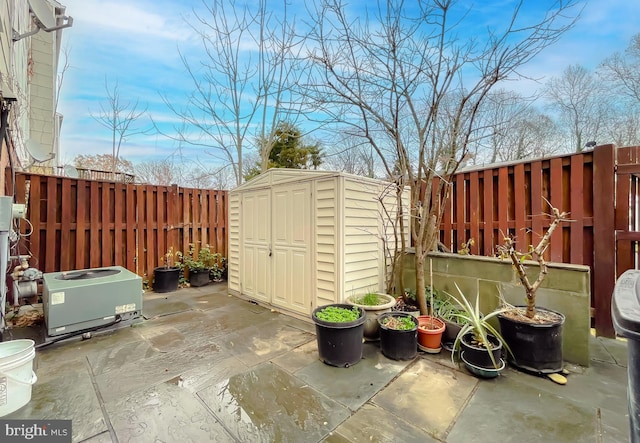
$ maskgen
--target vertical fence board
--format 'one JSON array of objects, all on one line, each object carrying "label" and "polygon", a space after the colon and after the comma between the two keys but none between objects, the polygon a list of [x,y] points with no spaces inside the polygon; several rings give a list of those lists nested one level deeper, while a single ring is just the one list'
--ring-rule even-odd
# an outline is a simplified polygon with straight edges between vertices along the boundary
[{"label": "vertical fence board", "polygon": [[113,264],[125,267],[126,263],[124,252],[126,248],[126,237],[123,235],[124,229],[123,215],[126,210],[124,199],[124,193],[125,185],[121,183],[114,183],[113,209],[114,213],[113,228],[113,247],[114,259]]},{"label": "vertical fence board", "polygon": [[610,337],[615,335],[610,314],[611,304],[611,296],[615,283],[615,262],[612,258],[615,253],[615,211],[613,198],[614,194],[615,172],[615,148],[611,145],[595,147],[593,155],[593,174],[594,182],[598,187],[598,192],[594,192],[593,213],[594,247],[594,265],[592,269],[594,285],[595,320],[596,334]]},{"label": "vertical fence board", "polygon": [[[550,165],[550,200],[551,205],[561,211],[562,211],[565,205],[563,199],[563,173],[562,158],[551,158]],[[560,226],[555,234],[551,236],[549,248],[550,252],[550,260],[556,262],[562,262],[563,258],[563,239],[562,226]]]},{"label": "vertical fence board", "polygon": [[584,231],[585,227],[584,218],[584,194],[583,187],[585,163],[584,155],[576,155],[571,157],[570,164],[570,218],[574,221],[570,223],[570,262],[576,264],[584,264],[583,255],[585,250],[584,245]]},{"label": "vertical fence board", "polygon": [[525,185],[525,175],[524,164],[521,163],[514,166],[514,187],[512,197],[514,201],[514,218],[515,222],[514,229],[514,233],[516,237],[516,244],[519,248],[526,244],[527,246],[526,237],[526,196],[529,192]]},{"label": "vertical fence board", "polygon": [[124,222],[126,229],[126,257],[124,266],[128,269],[140,274],[139,268],[137,244],[136,243],[136,234],[138,230],[137,210],[136,201],[136,187],[131,184],[126,184],[125,194],[126,218]]},{"label": "vertical fence board", "polygon": [[532,243],[536,243],[542,230],[543,223],[542,222],[543,204],[542,195],[543,197],[542,172],[542,161],[535,161],[531,163],[531,215]]},{"label": "vertical fence board", "polygon": [[71,203],[71,197],[72,193],[71,188],[72,182],[69,180],[63,180],[61,185],[61,226],[60,239],[61,249],[60,260],[60,270],[65,271],[73,269],[71,261],[72,255],[65,251],[69,249],[71,244],[71,233],[72,235],[71,221],[73,217]]},{"label": "vertical fence board", "polygon": [[470,238],[474,238],[474,243],[471,247],[471,254],[478,254],[480,245],[480,219],[479,208],[480,204],[479,177],[478,171],[474,171],[469,174],[469,206]]},{"label": "vertical fence board", "polygon": [[86,200],[86,196],[87,182],[84,180],[77,180],[76,183],[77,188],[76,217],[76,242],[74,266],[75,269],[83,269],[87,267],[87,264],[85,260],[86,248],[86,215],[87,211]]},{"label": "vertical fence board", "polygon": [[508,168],[500,168],[498,171],[498,192],[497,196],[498,216],[497,232],[495,232],[492,241],[492,248],[497,244],[496,239],[498,239],[505,235],[509,235],[509,216],[508,218],[510,201]]},{"label": "vertical fence board", "polygon": [[[101,214],[100,207],[100,183],[95,181],[90,182],[90,193],[91,197],[89,203],[89,216],[90,220],[89,229],[89,245],[100,245],[100,218]],[[99,255],[94,253],[92,249],[90,249],[90,268],[101,267],[101,252]]]},{"label": "vertical fence board", "polygon": [[46,218],[51,221],[45,225],[45,238],[40,247],[45,247],[46,266],[45,271],[47,272],[51,272],[55,270],[57,265],[56,260],[56,251],[60,246],[56,239],[58,215],[57,177],[47,177],[46,186],[46,202],[52,201],[52,204],[47,204]]},{"label": "vertical fence board", "polygon": [[494,194],[493,187],[493,170],[489,169],[483,171],[483,183],[484,187],[483,200],[484,209],[483,210],[484,217],[483,222],[484,229],[483,230],[483,255],[489,256],[493,255],[493,249],[494,245],[493,236],[493,232],[494,202],[493,198]]},{"label": "vertical fence board", "polygon": [[465,213],[466,203],[469,196],[465,184],[465,179],[464,174],[457,174],[455,178],[457,198],[454,200],[456,207],[455,212],[454,231],[458,234],[453,236],[456,242],[454,249],[455,251],[462,246],[462,243],[469,240],[467,235],[466,228],[467,217]]},{"label": "vertical fence board", "polygon": [[157,222],[154,218],[155,211],[154,202],[154,193],[157,192],[157,187],[147,185],[144,189],[145,194],[144,199],[145,203],[144,207],[145,217],[145,230],[146,228],[145,237],[146,265],[147,275],[149,275],[149,271],[153,269],[155,261],[154,258],[164,253],[164,251],[158,250],[156,240],[157,236],[155,231]]},{"label": "vertical fence board", "polygon": [[112,243],[109,234],[110,204],[109,187],[107,183],[103,182],[101,185],[101,200],[100,223],[100,227],[101,249],[102,251],[100,259],[100,266],[108,266],[113,264],[112,253],[111,255],[112,247]]}]

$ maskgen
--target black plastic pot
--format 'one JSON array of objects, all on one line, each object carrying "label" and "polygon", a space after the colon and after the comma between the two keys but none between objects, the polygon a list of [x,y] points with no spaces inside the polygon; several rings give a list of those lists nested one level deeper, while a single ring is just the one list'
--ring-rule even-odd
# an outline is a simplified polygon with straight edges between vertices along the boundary
[{"label": "black plastic pot", "polygon": [[153,290],[158,293],[163,293],[176,291],[178,287],[180,269],[177,267],[158,267],[154,269],[154,273]]},{"label": "black plastic pot", "polygon": [[627,391],[630,431],[630,443],[640,443],[640,305],[639,292],[640,270],[631,269],[625,271],[618,279],[614,288],[611,307],[613,325],[617,334],[627,338],[627,353],[628,357],[627,372],[628,385]]},{"label": "black plastic pot", "polygon": [[554,373],[562,371],[563,365],[562,327],[566,317],[560,313],[546,309],[537,308],[538,311],[546,311],[559,315],[559,320],[553,323],[545,324],[537,324],[518,321],[502,315],[498,315],[502,337],[512,352],[508,354],[508,360],[511,365],[519,369],[535,373]]},{"label": "black plastic pot", "polygon": [[447,345],[452,346],[456,339],[456,338],[462,327],[460,324],[450,321],[444,320],[446,326],[442,338],[442,343]]},{"label": "black plastic pot", "polygon": [[328,306],[332,306],[349,309],[355,308],[354,306],[346,304],[334,304],[317,307],[312,313],[312,318],[316,327],[316,334],[318,350],[320,360],[329,365],[339,367],[348,367],[357,363],[362,359],[363,351],[363,337],[365,317],[365,311],[361,308],[357,308],[360,312],[360,317],[353,321],[340,323],[328,322],[321,320],[316,317],[316,313]]},{"label": "black plastic pot", "polygon": [[[490,369],[494,370],[501,365],[501,358],[503,346],[502,342],[494,336],[490,334],[486,336],[493,346],[490,354],[486,347],[474,345],[473,342],[473,332],[468,332],[460,339],[460,349],[461,355],[464,354],[464,361],[478,368]],[[492,361],[491,355],[493,355],[493,359]]]},{"label": "black plastic pot", "polygon": [[[406,313],[396,312],[390,312],[378,316],[378,323],[380,327],[380,345],[382,353],[388,358],[396,360],[407,360],[415,358],[417,354],[417,337],[418,319],[411,315]],[[410,317],[416,326],[410,330],[400,330],[388,328],[384,323],[386,319],[391,317]]]},{"label": "black plastic pot", "polygon": [[209,272],[208,268],[203,270],[189,270],[189,280],[190,286],[195,287],[199,287],[207,285],[209,282]]}]

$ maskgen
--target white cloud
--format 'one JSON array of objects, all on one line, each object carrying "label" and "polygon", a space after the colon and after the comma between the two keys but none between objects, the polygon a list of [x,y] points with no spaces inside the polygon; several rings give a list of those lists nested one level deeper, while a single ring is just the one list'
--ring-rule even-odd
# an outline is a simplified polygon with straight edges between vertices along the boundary
[{"label": "white cloud", "polygon": [[[175,11],[176,2],[153,2],[122,0],[105,1],[101,0],[66,0],[67,14],[73,16],[76,24],[95,30],[101,29],[120,34],[136,35],[171,40],[184,40],[188,34],[188,27],[180,14]],[[184,2],[177,2],[181,6],[180,10],[185,11]]]}]

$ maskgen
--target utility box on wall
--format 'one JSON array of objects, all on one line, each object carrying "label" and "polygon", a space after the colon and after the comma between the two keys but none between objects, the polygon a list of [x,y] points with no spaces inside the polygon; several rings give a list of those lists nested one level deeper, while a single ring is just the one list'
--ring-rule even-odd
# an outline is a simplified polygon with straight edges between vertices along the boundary
[{"label": "utility box on wall", "polygon": [[[396,214],[397,206],[394,185],[383,181],[337,172],[284,169],[272,169],[229,192],[229,213],[228,286],[230,292],[304,316],[309,315],[315,307],[344,300],[348,294],[384,289],[385,269],[385,244],[393,246],[395,239],[388,214]],[[408,231],[409,192],[405,190],[403,194],[405,213],[405,230]]]}]

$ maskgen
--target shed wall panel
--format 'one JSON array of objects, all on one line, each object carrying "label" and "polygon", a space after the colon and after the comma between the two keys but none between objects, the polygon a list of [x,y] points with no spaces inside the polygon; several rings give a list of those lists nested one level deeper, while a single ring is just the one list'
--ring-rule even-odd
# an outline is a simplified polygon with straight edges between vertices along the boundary
[{"label": "shed wall panel", "polygon": [[[344,291],[350,293],[361,293],[372,289],[379,290],[380,279],[379,272],[379,261],[382,256],[379,246],[378,199],[381,190],[379,186],[350,179],[345,179],[344,187]],[[340,296],[345,297],[346,293]]]},{"label": "shed wall panel", "polygon": [[331,178],[316,181],[314,194],[315,214],[316,269],[315,282],[316,299],[313,306],[335,302],[339,300],[339,283],[337,262],[338,258],[338,235],[339,227],[338,210],[337,179]]}]

